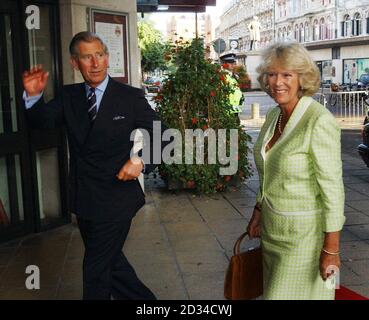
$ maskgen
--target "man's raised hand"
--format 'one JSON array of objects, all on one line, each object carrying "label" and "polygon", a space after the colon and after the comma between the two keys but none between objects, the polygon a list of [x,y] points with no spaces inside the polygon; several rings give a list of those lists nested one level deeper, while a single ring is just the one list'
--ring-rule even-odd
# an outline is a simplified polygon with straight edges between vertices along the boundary
[{"label": "man's raised hand", "polygon": [[44,71],[42,65],[36,65],[28,71],[25,71],[22,76],[23,85],[26,92],[28,96],[35,96],[39,94],[45,89],[47,82],[49,74],[49,73]]}]

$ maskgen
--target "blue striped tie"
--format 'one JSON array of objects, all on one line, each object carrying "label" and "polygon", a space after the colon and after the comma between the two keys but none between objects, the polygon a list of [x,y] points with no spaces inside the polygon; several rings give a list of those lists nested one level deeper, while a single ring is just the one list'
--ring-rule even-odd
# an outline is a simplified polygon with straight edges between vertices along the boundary
[{"label": "blue striped tie", "polygon": [[88,114],[91,122],[93,122],[95,120],[97,113],[97,104],[95,92],[95,88],[90,88],[89,93],[87,98],[88,110]]}]

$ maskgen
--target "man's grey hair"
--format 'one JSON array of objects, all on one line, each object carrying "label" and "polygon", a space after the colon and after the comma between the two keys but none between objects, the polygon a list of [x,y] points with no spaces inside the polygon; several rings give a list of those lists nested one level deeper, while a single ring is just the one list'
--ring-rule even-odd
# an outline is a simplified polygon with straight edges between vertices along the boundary
[{"label": "man's grey hair", "polygon": [[75,58],[77,58],[79,53],[78,50],[78,46],[80,42],[88,42],[99,41],[103,47],[104,53],[108,55],[108,48],[102,39],[96,34],[91,32],[85,31],[76,34],[71,41],[69,47],[70,55]]}]

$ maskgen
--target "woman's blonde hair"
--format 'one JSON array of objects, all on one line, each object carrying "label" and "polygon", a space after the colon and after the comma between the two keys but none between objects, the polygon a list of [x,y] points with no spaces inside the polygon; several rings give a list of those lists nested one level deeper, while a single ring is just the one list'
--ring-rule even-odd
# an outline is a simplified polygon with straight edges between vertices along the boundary
[{"label": "woman's blonde hair", "polygon": [[274,65],[296,72],[299,76],[300,88],[299,93],[299,97],[306,96],[312,96],[317,92],[320,86],[320,73],[318,68],[308,52],[303,46],[296,42],[277,42],[268,47],[262,54],[262,64],[258,66],[257,71],[259,73],[258,80],[261,86],[262,90],[270,94],[267,81],[267,73],[269,68]]}]

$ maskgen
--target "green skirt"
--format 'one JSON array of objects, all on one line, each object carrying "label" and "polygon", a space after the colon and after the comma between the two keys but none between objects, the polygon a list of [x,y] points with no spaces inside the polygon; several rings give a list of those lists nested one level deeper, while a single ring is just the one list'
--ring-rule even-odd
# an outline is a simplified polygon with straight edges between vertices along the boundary
[{"label": "green skirt", "polygon": [[333,300],[335,295],[334,283],[334,279],[324,282],[320,276],[319,263],[321,250],[324,239],[324,235],[322,228],[321,214],[319,212],[297,213],[288,213],[288,214],[277,212],[271,208],[267,201],[263,201],[262,210],[262,219],[261,242],[263,257],[263,273],[264,289],[263,298],[267,300]]}]

